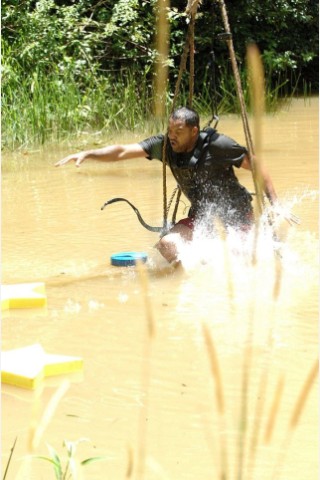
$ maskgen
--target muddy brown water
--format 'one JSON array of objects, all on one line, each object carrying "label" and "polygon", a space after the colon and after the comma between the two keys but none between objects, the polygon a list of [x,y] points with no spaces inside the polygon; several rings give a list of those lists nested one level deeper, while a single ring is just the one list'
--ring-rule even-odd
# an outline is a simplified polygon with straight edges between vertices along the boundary
[{"label": "muddy brown water", "polygon": [[[162,173],[161,164],[140,159],[115,163],[86,162],[78,170],[72,165],[54,169],[54,162],[85,145],[85,139],[71,145],[48,147],[42,150],[4,155],[2,170],[2,284],[45,281],[48,303],[47,309],[11,310],[2,314],[2,350],[8,350],[39,342],[48,353],[82,356],[84,363],[83,374],[47,379],[35,393],[2,384],[2,467],[4,471],[15,437],[17,441],[7,479],[54,479],[53,465],[27,455],[48,455],[47,443],[64,456],[63,440],[88,439],[79,444],[75,457],[79,460],[95,456],[105,456],[104,461],[83,466],[78,478],[115,480],[128,478],[196,480],[219,479],[224,471],[230,479],[255,479],[312,480],[318,478],[318,385],[313,383],[296,426],[289,428],[299,397],[318,354],[318,98],[309,100],[298,100],[263,121],[263,159],[271,174],[279,197],[301,220],[300,226],[280,227],[283,243],[283,257],[278,271],[269,236],[259,241],[257,265],[228,250],[221,242],[211,245],[197,242],[184,252],[185,273],[170,272],[153,247],[159,236],[142,228],[126,204],[114,204],[101,212],[100,207],[108,199],[116,196],[128,198],[139,207],[145,220],[152,225],[160,225],[162,216]],[[110,266],[110,254],[123,251],[143,251],[149,255],[146,280],[142,280],[135,267],[123,268]],[[30,436],[63,380],[70,381],[35,448],[30,447]],[[219,130],[243,143],[242,123],[238,117],[228,116],[220,119]],[[204,326],[210,333],[218,365],[212,367],[213,351],[210,356],[204,337]],[[137,141],[146,134],[104,139],[105,143]],[[242,183],[252,189],[250,172],[238,171]],[[277,298],[273,293],[276,279],[281,286]],[[152,321],[154,333],[151,338],[147,327]],[[175,185],[169,177],[169,194]],[[199,261],[199,250],[207,263]],[[214,375],[220,371],[220,384]]]}]

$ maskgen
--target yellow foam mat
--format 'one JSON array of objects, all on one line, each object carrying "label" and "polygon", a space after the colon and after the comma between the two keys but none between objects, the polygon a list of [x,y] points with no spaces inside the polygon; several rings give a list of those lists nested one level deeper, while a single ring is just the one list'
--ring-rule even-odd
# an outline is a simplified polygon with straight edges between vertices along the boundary
[{"label": "yellow foam mat", "polygon": [[82,358],[78,357],[73,357],[61,355],[46,354],[46,360],[45,364],[44,369],[45,376],[52,376],[82,371],[83,366],[83,362]]},{"label": "yellow foam mat", "polygon": [[45,287],[45,284],[41,282],[35,283],[27,283],[8,285],[1,285],[1,310],[20,308],[30,308],[45,307],[47,304],[47,299]]},{"label": "yellow foam mat", "polygon": [[44,361],[44,351],[39,344],[34,345],[15,350],[5,351],[1,353],[1,382],[7,384],[19,386],[23,388],[32,389],[36,388],[44,378],[43,359]]},{"label": "yellow foam mat", "polygon": [[37,388],[45,377],[82,371],[83,365],[83,358],[63,355],[47,354],[39,343],[27,347],[1,352],[1,382],[7,384],[29,389],[33,389]]}]

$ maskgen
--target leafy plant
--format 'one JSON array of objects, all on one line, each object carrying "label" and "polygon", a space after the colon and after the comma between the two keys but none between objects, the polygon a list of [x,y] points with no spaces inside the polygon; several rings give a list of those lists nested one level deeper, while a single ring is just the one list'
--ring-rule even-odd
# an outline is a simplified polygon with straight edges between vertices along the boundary
[{"label": "leafy plant", "polygon": [[[84,130],[109,132],[112,128],[131,130],[142,126],[151,119],[153,96],[154,66],[157,55],[154,44],[158,1],[154,0],[78,0],[26,0],[22,3],[15,0],[2,0],[2,148],[13,149],[60,139],[69,135],[77,135]],[[245,61],[247,42],[256,42],[263,57],[266,76],[267,103],[273,110],[281,97],[318,92],[318,24],[318,4],[310,0],[266,0],[263,4],[250,0],[228,1],[227,5],[239,68],[247,101]],[[224,32],[218,2],[203,2],[197,14],[195,33],[195,78],[194,105],[205,116],[211,107],[213,94],[208,71],[210,52],[214,52],[216,79],[216,102],[219,106],[219,114],[238,111],[238,105],[227,45],[218,35]],[[168,21],[170,26],[168,90],[166,94],[168,111],[179,70],[180,61],[186,38],[188,19],[185,12],[186,1],[172,0],[168,9]],[[180,104],[188,97],[189,77],[185,74],[182,81]]]},{"label": "leafy plant", "polygon": [[47,447],[49,451],[49,457],[43,456],[37,456],[36,458],[44,460],[50,462],[53,466],[56,480],[61,480],[76,479],[79,466],[84,466],[97,461],[103,461],[108,458],[103,456],[91,457],[86,459],[79,462],[76,460],[75,455],[78,444],[85,441],[89,441],[88,439],[82,438],[78,440],[73,442],[64,440],[63,445],[67,451],[67,458],[65,464],[63,464],[63,459],[51,445],[47,444]]}]

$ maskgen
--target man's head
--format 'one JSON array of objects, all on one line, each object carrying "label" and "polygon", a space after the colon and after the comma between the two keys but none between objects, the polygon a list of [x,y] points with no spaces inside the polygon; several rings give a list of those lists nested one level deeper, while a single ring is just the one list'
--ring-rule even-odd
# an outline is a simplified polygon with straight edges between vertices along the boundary
[{"label": "man's head", "polygon": [[174,152],[181,153],[192,151],[198,138],[200,128],[199,125],[199,115],[193,109],[186,107],[180,107],[171,114],[169,118],[168,137],[171,145]]}]

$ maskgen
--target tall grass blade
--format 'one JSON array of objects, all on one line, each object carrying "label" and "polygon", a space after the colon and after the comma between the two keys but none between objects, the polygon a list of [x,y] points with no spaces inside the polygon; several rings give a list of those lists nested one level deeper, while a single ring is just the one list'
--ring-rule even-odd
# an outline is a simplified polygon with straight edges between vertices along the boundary
[{"label": "tall grass blade", "polygon": [[65,394],[71,384],[68,380],[64,380],[54,394],[50,400],[46,409],[39,423],[34,430],[34,432],[31,428],[31,435],[30,442],[31,450],[35,450],[38,446],[44,432],[51,420],[57,408],[60,401]]},{"label": "tall grass blade", "polygon": [[220,371],[218,359],[212,338],[207,325],[203,324],[203,333],[208,354],[211,370],[212,375],[215,381],[215,392],[217,408],[220,415],[224,415],[224,402],[222,382]]},{"label": "tall grass blade", "polygon": [[151,349],[152,343],[155,333],[155,329],[149,293],[149,286],[146,266],[141,262],[137,262],[136,266],[140,281],[145,306],[147,321],[147,336],[144,342],[143,360],[142,371],[141,390],[144,394],[145,400],[143,406],[140,411],[139,426],[138,452],[137,459],[137,480],[143,480],[145,477],[146,456],[147,434],[147,420],[149,404],[149,390],[150,380],[151,358]]},{"label": "tall grass blade", "polygon": [[134,461],[133,450],[131,446],[128,449],[128,460],[126,474],[126,479],[130,479],[132,477],[134,465]]},{"label": "tall grass blade", "polygon": [[267,394],[267,389],[269,378],[269,372],[273,351],[273,327],[274,319],[276,316],[276,302],[274,302],[272,311],[270,313],[268,339],[265,348],[265,361],[263,362],[261,376],[258,391],[256,397],[257,398],[253,425],[252,428],[252,435],[249,456],[248,474],[252,477],[254,470],[256,456],[256,452],[260,439],[260,434],[263,415],[265,402]]},{"label": "tall grass blade", "polygon": [[54,471],[56,480],[62,480],[62,469],[60,460],[58,457],[58,461],[55,460],[49,457],[39,455],[39,456],[34,457],[37,459],[43,460],[48,462],[52,464],[54,468]]},{"label": "tall grass blade", "polygon": [[206,324],[203,324],[202,326],[204,338],[207,350],[212,376],[214,380],[215,386],[215,394],[217,409],[219,414],[220,422],[220,439],[221,465],[220,480],[226,480],[228,477],[227,448],[225,436],[225,431],[224,418],[225,408],[223,391],[223,387],[218,358],[214,344],[209,330]]},{"label": "tall grass blade", "polygon": [[281,469],[281,467],[284,462],[288,448],[294,432],[299,422],[302,412],[304,408],[311,389],[318,375],[319,369],[319,361],[320,360],[316,359],[308,375],[298,396],[291,415],[289,421],[287,432],[280,450],[278,458],[275,464],[272,480],[278,479]]},{"label": "tall grass blade", "polygon": [[3,480],[7,479],[6,478],[7,473],[10,465],[13,453],[16,445],[17,439],[19,437],[16,437],[12,447],[10,453],[7,464],[6,463],[6,468],[4,473]]},{"label": "tall grass blade", "polygon": [[227,282],[229,297],[229,302],[231,313],[234,314],[235,310],[234,299],[235,301],[235,294],[233,281],[232,270],[231,266],[227,240],[227,234],[226,229],[222,222],[218,219],[214,219],[214,227],[217,232],[218,236],[223,243],[224,250],[225,270],[227,278]]},{"label": "tall grass blade", "polygon": [[[238,480],[241,480],[243,477],[243,471],[245,452],[247,436],[248,408],[248,399],[249,383],[251,366],[252,348],[250,340],[244,349],[244,357],[242,377],[241,398],[241,406],[239,424],[238,451]],[[251,322],[250,320],[249,333],[249,337],[253,336],[251,333],[252,331]]]},{"label": "tall grass blade", "polygon": [[263,192],[264,188],[261,172],[262,152],[262,123],[264,111],[264,72],[259,52],[255,44],[250,44],[247,49],[247,59],[249,78],[249,87],[252,107],[253,109],[254,136],[255,156],[251,161],[252,174],[254,182],[256,195],[255,198],[256,208],[254,238],[252,257],[252,261],[254,265],[257,263],[257,249],[260,227],[260,222],[264,204]]},{"label": "tall grass blade", "polygon": [[150,339],[154,337],[156,329],[155,330],[155,325],[153,313],[152,306],[149,293],[149,281],[147,271],[147,269],[143,263],[138,261],[136,266],[139,277],[140,283],[142,290],[142,294],[144,301],[146,316],[147,319],[148,335]]},{"label": "tall grass blade", "polygon": [[290,431],[297,427],[300,417],[304,407],[312,386],[315,381],[318,374],[319,368],[319,360],[317,359],[314,364],[310,371],[308,376],[298,397],[293,411],[291,417],[289,424]]},{"label": "tall grass blade", "polygon": [[62,467],[61,460],[58,454],[54,448],[51,445],[47,444],[47,447],[49,451],[50,457],[41,456],[37,456],[36,458],[41,459],[48,461],[53,464],[56,480],[61,480],[63,477]]},{"label": "tall grass blade", "polygon": [[281,400],[284,386],[284,378],[285,377],[281,376],[278,381],[277,385],[276,386],[274,397],[271,407],[270,412],[267,423],[264,436],[264,443],[268,444],[270,443],[274,428],[276,422],[276,418],[278,413]]},{"label": "tall grass blade", "polygon": [[108,457],[104,456],[97,456],[95,457],[91,457],[81,461],[80,464],[80,465],[84,466],[89,464],[101,461],[106,461]]}]

